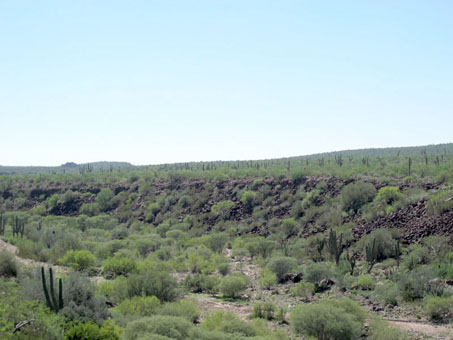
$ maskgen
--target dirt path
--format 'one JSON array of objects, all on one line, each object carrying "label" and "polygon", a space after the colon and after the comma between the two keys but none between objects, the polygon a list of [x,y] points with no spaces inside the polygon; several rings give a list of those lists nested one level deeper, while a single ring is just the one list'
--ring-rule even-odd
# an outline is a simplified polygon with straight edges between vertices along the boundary
[{"label": "dirt path", "polygon": [[198,294],[194,294],[192,297],[196,300],[200,308],[203,312],[201,318],[203,319],[205,315],[212,311],[221,310],[228,311],[232,312],[244,320],[251,314],[253,310],[253,306],[245,304],[241,304],[241,302],[227,302],[221,301],[215,297],[202,295]]},{"label": "dirt path", "polygon": [[[449,325],[435,325],[422,322],[407,321],[403,320],[398,320],[390,319],[388,321],[390,325],[397,327],[415,335],[416,336],[420,336],[415,339],[426,339],[423,337],[428,335],[429,339],[438,340],[453,340],[453,327]],[[420,335],[425,335],[421,337]]]},{"label": "dirt path", "polygon": [[[4,241],[0,239],[0,251],[6,251],[14,255],[17,262],[18,262],[24,266],[29,268],[32,267],[45,267],[45,268],[49,267],[49,264],[42,262],[37,261],[30,259],[23,258],[18,256],[19,250],[17,247]],[[53,265],[55,266],[52,266],[53,270],[57,273],[66,273],[70,272],[70,269],[66,267],[57,265]]]},{"label": "dirt path", "polygon": [[[47,268],[51,266],[47,263],[41,262],[30,259],[23,258],[18,256],[19,250],[17,247],[4,241],[0,239],[0,251],[6,251],[14,255],[17,262],[18,262],[24,266],[29,268],[42,267]],[[69,267],[57,265],[53,265],[52,268],[54,272],[58,274],[69,273],[72,271]],[[94,276],[89,279],[96,283],[102,282],[106,279],[101,276]]]}]

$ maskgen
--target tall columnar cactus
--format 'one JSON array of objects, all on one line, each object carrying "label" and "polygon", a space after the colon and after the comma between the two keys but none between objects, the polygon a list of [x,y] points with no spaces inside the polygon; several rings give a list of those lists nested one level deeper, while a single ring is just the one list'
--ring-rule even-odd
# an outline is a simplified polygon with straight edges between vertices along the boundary
[{"label": "tall columnar cactus", "polygon": [[346,254],[346,258],[350,264],[350,275],[352,276],[354,275],[354,271],[357,259],[358,259],[358,253],[354,251],[353,251],[351,255],[347,250]]},{"label": "tall columnar cactus", "polygon": [[336,265],[338,266],[341,255],[343,253],[342,234],[338,237],[335,231],[331,229],[329,235],[329,237],[327,241],[327,248],[329,252],[335,260]]},{"label": "tall columnar cactus", "polygon": [[412,160],[409,156],[408,163],[408,176],[411,176],[411,174]]},{"label": "tall columnar cactus", "polygon": [[401,251],[400,246],[400,242],[399,239],[395,245],[394,250],[394,258],[395,258],[397,262],[397,266],[399,267],[401,259]]},{"label": "tall columnar cactus", "polygon": [[25,223],[23,220],[19,219],[17,215],[16,215],[14,219],[14,222],[12,227],[13,229],[13,236],[19,237],[19,233],[22,239],[23,237],[25,227]]},{"label": "tall columnar cactus", "polygon": [[3,214],[0,214],[0,235],[4,235],[4,232],[6,228],[6,223],[7,221],[6,216],[5,218]]},{"label": "tall columnar cactus", "polygon": [[325,239],[317,239],[319,238],[316,239],[317,245],[317,250],[320,258],[322,259],[322,251],[326,243]]},{"label": "tall columnar cactus", "polygon": [[50,294],[47,287],[44,267],[42,267],[41,270],[42,282],[44,293],[48,307],[52,309],[56,314],[64,307],[63,298],[63,293],[62,282],[61,278],[59,279],[58,296],[58,300],[54,290],[54,286],[53,273],[52,268],[49,267],[49,278]]},{"label": "tall columnar cactus", "polygon": [[384,249],[382,243],[376,239],[373,239],[372,243],[368,243],[365,248],[366,261],[368,262],[369,266],[367,272],[368,273],[370,273],[374,265],[379,261],[383,259],[384,253]]}]

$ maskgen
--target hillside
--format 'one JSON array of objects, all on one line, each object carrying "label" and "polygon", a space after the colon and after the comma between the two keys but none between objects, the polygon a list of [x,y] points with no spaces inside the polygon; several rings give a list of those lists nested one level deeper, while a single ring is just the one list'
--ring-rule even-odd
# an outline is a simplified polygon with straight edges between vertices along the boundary
[{"label": "hillside", "polygon": [[[0,292],[9,292],[8,299],[0,299],[0,310],[7,310],[0,318],[0,335],[7,339],[17,339],[12,331],[20,325],[20,334],[60,340],[63,334],[105,334],[108,339],[307,339],[311,336],[318,337],[326,322],[333,325],[327,339],[448,339],[452,337],[453,275],[453,144],[412,148],[366,149],[273,160],[168,164],[136,167],[126,163],[66,164],[57,168],[2,168],[0,179],[0,234],[1,240]],[[57,281],[35,269],[43,264],[53,267],[62,282],[62,304],[59,308]],[[50,286],[46,294],[42,279]]]}]

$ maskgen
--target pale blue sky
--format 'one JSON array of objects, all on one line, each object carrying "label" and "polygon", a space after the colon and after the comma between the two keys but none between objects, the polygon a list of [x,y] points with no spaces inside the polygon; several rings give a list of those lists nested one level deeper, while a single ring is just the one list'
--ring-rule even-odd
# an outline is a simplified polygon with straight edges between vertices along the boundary
[{"label": "pale blue sky", "polygon": [[187,161],[274,158],[353,148],[417,145],[453,142],[453,1],[247,1],[188,0],[136,1],[40,1],[0,0],[0,165],[58,165],[67,161],[84,162],[107,160],[127,161],[138,164]]}]

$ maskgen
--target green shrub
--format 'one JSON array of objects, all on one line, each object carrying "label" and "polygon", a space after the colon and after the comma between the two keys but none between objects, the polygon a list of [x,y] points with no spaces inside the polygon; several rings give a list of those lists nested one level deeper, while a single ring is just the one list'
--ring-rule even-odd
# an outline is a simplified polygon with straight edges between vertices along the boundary
[{"label": "green shrub", "polygon": [[241,201],[242,203],[245,207],[248,212],[251,212],[256,204],[256,193],[252,191],[246,191],[242,193],[241,197]]},{"label": "green shrub", "polygon": [[249,279],[246,275],[238,274],[233,276],[223,278],[220,283],[220,288],[219,286],[220,291],[225,297],[234,298],[239,297],[242,292],[246,289],[249,283]]},{"label": "green shrub", "polygon": [[253,312],[250,317],[256,318],[260,318],[268,320],[270,320],[274,319],[274,314],[276,310],[276,307],[270,302],[265,302],[261,303],[257,303],[254,305]]},{"label": "green shrub", "polygon": [[160,302],[158,298],[154,296],[136,296],[124,300],[114,308],[116,309],[114,310],[122,314],[133,315],[146,316],[150,316],[155,313],[160,306]]},{"label": "green shrub", "polygon": [[442,297],[437,296],[428,298],[424,301],[423,308],[424,312],[429,319],[435,321],[442,321],[446,320],[452,316],[453,310],[453,301],[452,297]]},{"label": "green shrub", "polygon": [[315,291],[315,286],[313,283],[309,282],[298,282],[290,291],[291,295],[297,297],[301,297],[304,301],[308,302],[313,295]]},{"label": "green shrub", "polygon": [[375,199],[377,201],[383,202],[384,203],[388,205],[392,205],[395,202],[401,199],[402,199],[403,195],[399,192],[399,188],[398,187],[390,186],[380,188]]},{"label": "green shrub", "polygon": [[414,270],[408,273],[404,273],[399,277],[398,282],[402,296],[405,301],[411,301],[422,298],[427,295],[431,293],[435,293],[437,295],[441,295],[441,292],[436,292],[436,286],[434,286],[436,277],[436,272],[432,268],[428,267],[419,267]]},{"label": "green shrub", "polygon": [[264,268],[261,274],[261,276],[259,280],[259,284],[262,289],[269,289],[273,286],[277,284],[278,280],[277,279],[277,275],[267,268]]},{"label": "green shrub", "polygon": [[195,302],[185,299],[187,300],[183,300],[171,303],[167,303],[160,308],[157,313],[161,315],[165,315],[176,316],[184,318],[193,323],[197,322],[200,316],[200,310]]},{"label": "green shrub", "polygon": [[213,251],[218,253],[222,252],[223,249],[225,245],[229,238],[227,234],[225,233],[217,233],[209,235],[208,240],[208,247]]},{"label": "green shrub", "polygon": [[402,267],[410,271],[415,269],[417,266],[430,263],[431,258],[430,260],[430,255],[428,249],[419,245],[415,245],[411,246],[410,251],[407,255],[402,258]]},{"label": "green shrub", "polygon": [[97,324],[90,322],[85,323],[78,323],[73,325],[66,331],[64,340],[120,340],[120,329],[111,322],[106,322],[101,328]]},{"label": "green shrub", "polygon": [[289,257],[279,256],[281,257],[277,257],[271,258],[267,266],[270,270],[276,274],[279,282],[282,282],[287,274],[296,267],[297,263],[295,259],[290,257]]},{"label": "green shrub", "polygon": [[212,313],[207,317],[201,325],[202,329],[210,331],[218,331],[248,337],[256,336],[257,333],[252,324],[246,322],[242,320],[237,316],[231,312],[227,312],[220,310]]},{"label": "green shrub", "polygon": [[96,203],[98,204],[99,208],[101,211],[105,211],[109,210],[112,206],[112,200],[115,195],[114,195],[113,191],[109,188],[104,188],[97,194],[96,199]]},{"label": "green shrub", "polygon": [[127,293],[129,297],[138,296],[155,296],[162,302],[175,300],[178,295],[176,279],[167,271],[157,265],[153,266],[152,265],[136,273],[131,273],[127,282]]},{"label": "green shrub", "polygon": [[291,313],[291,325],[295,333],[314,337],[320,340],[340,340],[359,339],[362,332],[362,328],[364,320],[364,313],[358,304],[348,299],[324,301],[319,303],[295,307]]},{"label": "green shrub", "polygon": [[217,267],[218,272],[223,276],[225,276],[229,274],[230,272],[230,264],[227,262],[222,262],[218,264]]},{"label": "green shrub", "polygon": [[161,207],[159,203],[155,202],[156,203],[151,203],[148,207],[145,219],[149,222],[152,222],[153,220],[156,216],[161,210]]},{"label": "green shrub", "polygon": [[245,247],[253,259],[256,256],[261,256],[262,258],[266,258],[270,256],[272,252],[275,247],[275,242],[262,237],[253,237],[255,238],[247,239],[245,242]]},{"label": "green shrub", "polygon": [[[150,317],[145,317],[129,323],[123,333],[124,340],[148,339],[148,335],[154,334],[178,340],[186,340],[189,336],[189,331],[192,327],[192,324],[184,318],[171,316],[157,315]],[[159,336],[157,339],[161,339]]]},{"label": "green shrub", "polygon": [[4,250],[0,252],[0,276],[7,277],[16,277],[18,274],[18,266],[16,261],[14,255],[10,253],[5,250]]},{"label": "green shrub", "polygon": [[72,267],[77,270],[86,270],[91,268],[96,264],[96,259],[94,255],[90,251],[86,250],[68,250],[63,257],[59,259],[59,262],[64,265]]},{"label": "green shrub", "polygon": [[98,204],[96,203],[84,203],[80,208],[80,214],[90,216],[95,216],[99,214],[100,213],[100,209]]},{"label": "green shrub", "polygon": [[235,206],[234,202],[230,200],[225,200],[227,201],[222,201],[217,203],[212,206],[211,210],[214,215],[219,217],[222,220],[228,220],[230,217],[231,212],[234,206]]},{"label": "green shrub", "polygon": [[304,278],[305,280],[314,284],[320,284],[322,280],[327,280],[333,277],[334,273],[332,269],[328,264],[324,263],[313,263],[306,266],[304,272]]},{"label": "green shrub", "polygon": [[449,190],[441,190],[430,197],[426,204],[426,210],[429,215],[434,216],[438,216],[447,211],[453,209],[453,191]]},{"label": "green shrub", "polygon": [[359,276],[355,282],[353,283],[352,287],[357,289],[368,290],[374,290],[376,283],[371,276],[371,275],[366,274],[368,275],[363,275]]},{"label": "green shrub", "polygon": [[218,276],[201,274],[197,273],[198,274],[191,274],[187,276],[184,280],[184,284],[191,292],[196,293],[200,293],[204,292],[211,293],[216,293],[218,290],[220,280],[219,280]]},{"label": "green shrub", "polygon": [[296,172],[291,172],[291,178],[293,182],[294,185],[298,186],[304,182],[305,182],[306,178],[304,175],[305,174],[301,171],[294,171]]},{"label": "green shrub", "polygon": [[341,198],[343,209],[346,211],[352,211],[355,213],[366,203],[371,201],[375,197],[376,193],[376,189],[372,184],[359,181],[354,183],[349,184],[344,187],[341,192]]},{"label": "green shrub", "polygon": [[96,295],[94,284],[87,278],[77,273],[71,273],[68,277],[63,279],[63,293],[64,307],[60,313],[70,320],[78,322],[94,322],[100,325],[110,316],[105,299]]},{"label": "green shrub", "polygon": [[395,306],[398,304],[398,300],[400,299],[400,293],[399,288],[397,284],[393,282],[387,282],[389,283],[379,284],[377,285],[374,291],[374,298],[379,302],[386,305],[390,305]]},{"label": "green shrub", "polygon": [[127,275],[135,270],[136,266],[133,260],[127,257],[120,253],[116,253],[113,257],[109,258],[103,262],[103,269],[104,273],[109,274],[116,276],[123,275]]},{"label": "green shrub", "polygon": [[368,337],[366,339],[373,340],[409,340],[409,337],[407,333],[397,328],[389,326],[387,322],[382,320],[374,319],[370,321]]},{"label": "green shrub", "polygon": [[127,280],[124,276],[120,276],[112,280],[108,280],[102,281],[98,284],[97,288],[99,293],[106,298],[111,301],[117,304],[124,300],[128,298],[127,291]]}]

